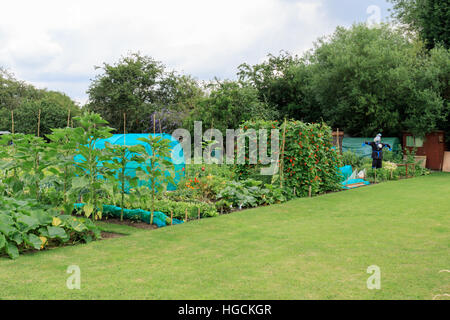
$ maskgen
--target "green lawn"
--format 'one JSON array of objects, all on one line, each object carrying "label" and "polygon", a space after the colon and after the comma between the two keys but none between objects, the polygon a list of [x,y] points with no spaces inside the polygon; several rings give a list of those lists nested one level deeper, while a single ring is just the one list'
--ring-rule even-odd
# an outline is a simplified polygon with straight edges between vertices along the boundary
[{"label": "green lawn", "polygon": [[[299,199],[285,204],[251,210],[152,231],[122,226],[101,225],[109,230],[129,234],[124,237],[100,241],[89,244],[55,249],[21,256],[16,262],[0,257],[0,298],[7,299],[430,299],[439,294],[450,293],[450,273],[438,271],[450,269],[450,174],[439,173],[430,176],[381,184],[309,199]],[[366,270],[371,264],[381,267],[381,290],[368,290],[366,286],[367,275]],[[67,269],[68,265],[78,265],[81,269],[81,290],[66,289]]]}]

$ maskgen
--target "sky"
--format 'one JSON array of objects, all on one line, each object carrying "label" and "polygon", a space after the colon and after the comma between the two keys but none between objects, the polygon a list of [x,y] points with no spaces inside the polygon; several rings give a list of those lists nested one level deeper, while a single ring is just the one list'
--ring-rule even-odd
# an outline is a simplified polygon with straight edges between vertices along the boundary
[{"label": "sky", "polygon": [[164,63],[168,69],[191,75],[199,80],[208,80],[217,77],[221,79],[232,79],[236,77],[237,67],[242,63],[256,64],[264,61],[268,53],[278,54],[282,49],[294,54],[300,54],[313,47],[313,42],[320,37],[332,34],[337,26],[351,26],[354,22],[385,21],[389,18],[389,4],[384,0],[140,0],[119,1],[115,0],[82,0],[72,1],[50,0],[24,0],[6,1],[2,0],[0,15],[0,67],[6,68],[18,78],[39,87],[64,92],[80,104],[86,103],[88,98],[86,92],[92,79],[100,72],[94,66],[101,66],[104,62],[112,64],[131,52],[140,52]]}]

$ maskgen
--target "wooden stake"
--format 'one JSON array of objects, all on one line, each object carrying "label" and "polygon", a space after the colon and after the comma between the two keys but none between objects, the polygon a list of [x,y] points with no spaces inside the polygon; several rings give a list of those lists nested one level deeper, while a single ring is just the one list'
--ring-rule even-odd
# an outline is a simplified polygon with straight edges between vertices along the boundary
[{"label": "wooden stake", "polygon": [[198,217],[199,221],[201,218],[201,214],[200,207],[198,207]]},{"label": "wooden stake", "polygon": [[40,121],[41,113],[41,109],[39,109],[38,114],[38,124],[37,133],[37,137],[41,136],[40,135]]},{"label": "wooden stake", "polygon": [[296,188],[295,186],[293,190],[294,194],[294,197],[296,197]]},{"label": "wooden stake", "polygon": [[12,123],[11,132],[12,134],[16,133],[14,131],[14,112],[15,111],[11,110],[11,119]]},{"label": "wooden stake", "polygon": [[340,141],[339,128],[337,128],[337,150],[339,154],[340,152]]},{"label": "wooden stake", "polygon": [[312,187],[310,184],[309,189],[309,197],[312,197]]},{"label": "wooden stake", "polygon": [[124,134],[124,145],[126,145],[126,113],[123,114],[124,120],[124,126],[123,130]]},{"label": "wooden stake", "polygon": [[279,168],[280,166],[280,174],[279,172],[280,180],[280,185],[281,189],[283,187],[284,173],[284,159],[285,145],[286,129],[287,121],[285,117],[284,126],[283,134],[282,151],[281,158]]},{"label": "wooden stake", "polygon": [[173,210],[171,210],[171,225],[173,225]]}]

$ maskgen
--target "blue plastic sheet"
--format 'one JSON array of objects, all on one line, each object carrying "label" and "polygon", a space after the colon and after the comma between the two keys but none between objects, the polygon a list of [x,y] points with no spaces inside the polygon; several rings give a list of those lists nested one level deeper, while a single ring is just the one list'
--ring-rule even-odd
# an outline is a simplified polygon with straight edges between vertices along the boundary
[{"label": "blue plastic sheet", "polygon": [[[150,224],[151,220],[151,212],[140,209],[124,209],[123,217],[125,219],[142,221]],[[159,228],[167,226],[168,223],[170,223],[170,218],[162,212],[156,212],[155,210],[153,218],[153,224],[158,226]],[[120,218],[122,209],[118,207],[110,205],[103,205],[102,214],[110,216]],[[173,219],[173,223],[174,225],[183,223],[183,221],[177,219]],[[85,204],[79,203],[75,205],[75,209],[81,209]]]},{"label": "blue plastic sheet", "polygon": [[[168,134],[152,134],[152,136],[160,136],[171,141],[171,146],[173,150],[172,156],[169,160],[174,164],[175,175],[174,179],[175,185],[171,184],[168,185],[167,190],[172,191],[176,190],[179,182],[184,175],[185,163],[183,151],[179,142],[170,135]],[[104,149],[106,142],[108,142],[113,145],[123,145],[128,146],[143,145],[148,153],[151,154],[152,150],[150,144],[137,140],[140,138],[148,138],[149,134],[116,134],[107,139],[100,139],[96,141],[95,146],[96,149]],[[131,177],[135,177],[137,168],[143,165],[136,162],[130,162],[125,169],[125,174]],[[76,155],[75,160],[77,162],[83,162],[84,158],[80,155]],[[139,186],[148,185],[148,181],[139,181]],[[128,157],[131,158],[132,154]]]}]

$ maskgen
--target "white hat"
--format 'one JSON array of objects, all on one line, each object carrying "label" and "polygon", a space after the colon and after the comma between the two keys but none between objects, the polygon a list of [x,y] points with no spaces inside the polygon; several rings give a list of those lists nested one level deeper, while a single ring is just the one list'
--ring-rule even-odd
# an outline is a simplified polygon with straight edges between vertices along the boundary
[{"label": "white hat", "polygon": [[382,134],[380,133],[374,138],[374,142],[380,142],[381,140]]}]

